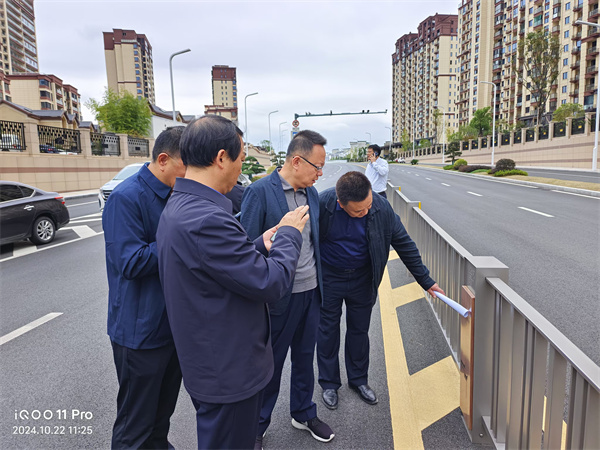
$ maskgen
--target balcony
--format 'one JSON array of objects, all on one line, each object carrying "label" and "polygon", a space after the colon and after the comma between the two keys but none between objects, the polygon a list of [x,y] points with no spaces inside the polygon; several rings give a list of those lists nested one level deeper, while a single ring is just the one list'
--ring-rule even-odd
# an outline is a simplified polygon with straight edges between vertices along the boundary
[{"label": "balcony", "polygon": [[561,15],[560,12],[560,11],[553,13],[552,17],[552,21],[556,21],[560,20]]},{"label": "balcony", "polygon": [[573,6],[573,11],[575,12],[580,11],[583,7],[583,0],[578,0]]},{"label": "balcony", "polygon": [[573,55],[580,54],[580,47],[573,47],[571,51],[571,52]]},{"label": "balcony", "polygon": [[585,86],[585,95],[588,95],[593,94],[596,89],[596,85],[594,84],[589,84]]},{"label": "balcony", "polygon": [[578,97],[579,95],[579,89],[575,89],[571,91],[569,95],[572,97]]},{"label": "balcony", "polygon": [[574,41],[577,41],[581,39],[582,37],[582,32],[580,31],[578,32],[573,34],[571,39]]},{"label": "balcony", "polygon": [[587,50],[587,56],[594,56],[598,55],[599,51],[598,47],[592,47]]},{"label": "balcony", "polygon": [[570,67],[573,70],[578,70],[580,66],[580,60],[577,60],[573,62]]},{"label": "balcony", "polygon": [[600,9],[596,8],[592,10],[588,13],[588,19],[590,19],[597,18],[599,15],[599,10]]},{"label": "balcony", "polygon": [[576,75],[570,79],[570,82],[576,84],[578,84],[580,79],[580,76],[578,75]]},{"label": "balcony", "polygon": [[588,78],[592,77],[599,72],[597,66],[591,66],[586,69],[586,78]]}]

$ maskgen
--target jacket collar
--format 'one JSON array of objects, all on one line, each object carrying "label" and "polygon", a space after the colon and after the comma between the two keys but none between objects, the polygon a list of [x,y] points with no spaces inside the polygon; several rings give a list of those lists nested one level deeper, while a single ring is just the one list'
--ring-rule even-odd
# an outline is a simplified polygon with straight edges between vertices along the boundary
[{"label": "jacket collar", "polygon": [[193,180],[184,178],[177,178],[173,191],[175,192],[188,194],[204,198],[216,204],[231,214],[232,212],[232,204],[229,199],[219,192],[207,186]]},{"label": "jacket collar", "polygon": [[157,196],[165,200],[169,195],[171,191],[171,187],[161,182],[148,168],[149,163],[145,163],[141,168],[138,173],[140,178],[148,185]]},{"label": "jacket collar", "polygon": [[286,212],[290,210],[283,190],[282,181],[278,171],[276,168],[269,177],[269,180],[275,193],[275,196],[277,200],[282,212]]}]

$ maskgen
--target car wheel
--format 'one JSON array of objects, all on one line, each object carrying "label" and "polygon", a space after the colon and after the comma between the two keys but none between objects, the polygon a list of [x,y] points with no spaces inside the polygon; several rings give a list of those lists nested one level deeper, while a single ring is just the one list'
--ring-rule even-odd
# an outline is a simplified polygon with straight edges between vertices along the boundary
[{"label": "car wheel", "polygon": [[46,244],[52,242],[55,236],[56,228],[54,222],[49,217],[45,216],[41,216],[34,221],[32,233],[30,240],[33,244],[39,245]]}]

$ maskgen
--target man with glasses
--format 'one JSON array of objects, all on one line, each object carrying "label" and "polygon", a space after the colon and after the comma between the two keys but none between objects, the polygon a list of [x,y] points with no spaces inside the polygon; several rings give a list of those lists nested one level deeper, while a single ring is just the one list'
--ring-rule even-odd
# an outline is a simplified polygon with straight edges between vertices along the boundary
[{"label": "man with glasses", "polygon": [[312,399],[314,387],[314,376],[313,363],[322,294],[322,283],[318,237],[319,233],[319,204],[317,190],[312,186],[322,173],[326,155],[324,147],[326,140],[318,133],[307,129],[298,133],[292,140],[288,148],[285,163],[281,169],[247,187],[242,200],[241,224],[245,227],[250,238],[254,239],[276,225],[287,212],[308,204],[310,219],[302,231],[303,243],[293,285],[287,294],[277,302],[269,304],[271,323],[271,336],[275,368],[273,376],[265,390],[255,448],[261,449],[263,437],[271,421],[271,415],[279,394],[282,371],[288,350],[291,348],[291,364],[290,409],[293,427],[309,431],[313,438],[322,442],[328,442],[335,437],[330,427],[318,419],[316,406]]}]

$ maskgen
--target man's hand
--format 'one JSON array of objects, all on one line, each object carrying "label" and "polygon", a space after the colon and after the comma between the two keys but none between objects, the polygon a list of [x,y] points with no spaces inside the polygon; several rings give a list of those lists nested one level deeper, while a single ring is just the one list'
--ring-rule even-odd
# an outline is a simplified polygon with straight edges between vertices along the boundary
[{"label": "man's hand", "polygon": [[291,226],[297,229],[302,232],[304,227],[309,218],[308,210],[310,206],[304,205],[299,207],[294,210],[287,213],[281,220],[277,226],[277,228],[284,226]]},{"label": "man's hand", "polygon": [[263,242],[267,251],[271,251],[270,250],[272,243],[272,239],[277,230],[277,226],[274,227],[265,231],[262,236],[263,236]]},{"label": "man's hand", "polygon": [[439,287],[437,283],[435,283],[432,287],[427,290],[427,291],[431,296],[435,298],[436,297],[434,292],[436,292],[436,291],[442,294],[442,295],[446,295],[444,291]]}]

